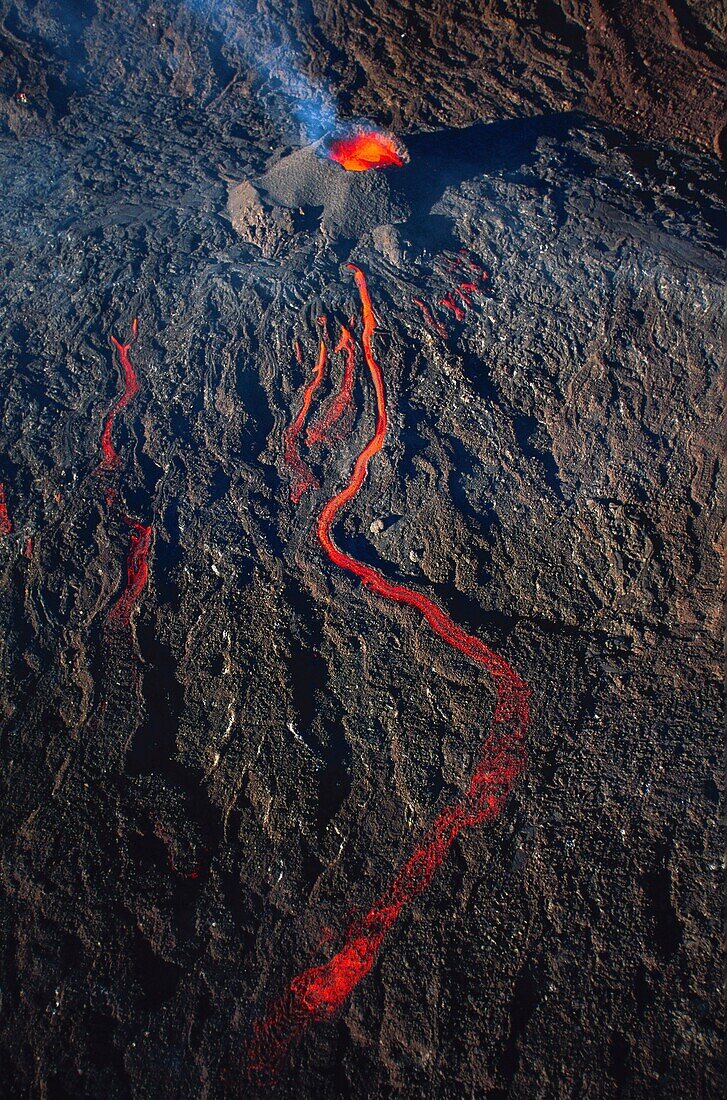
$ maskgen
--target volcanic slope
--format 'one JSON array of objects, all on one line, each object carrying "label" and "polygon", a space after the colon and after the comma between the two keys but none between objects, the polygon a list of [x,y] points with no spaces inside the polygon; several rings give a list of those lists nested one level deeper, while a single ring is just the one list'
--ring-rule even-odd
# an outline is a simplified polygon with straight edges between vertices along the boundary
[{"label": "volcanic slope", "polygon": [[[108,104],[78,102],[61,144],[34,140],[13,148],[2,201],[8,275],[0,336],[6,370],[0,479],[13,527],[0,541],[3,642],[3,958],[2,1077],[20,1094],[173,1097],[246,1093],[244,1054],[254,1023],[294,975],[336,956],[356,915],[368,911],[439,811],[466,791],[496,697],[488,679],[405,608],[380,601],[331,564],[314,535],[322,504],[343,487],[375,424],[375,396],[358,361],[350,426],[332,449],[298,439],[319,487],[292,503],[284,440],[319,357],[322,316],[336,342],[345,324],[360,347],[359,303],[346,262],[364,269],[378,319],[374,350],[386,373],[387,444],[332,534],[340,551],[427,597],[516,668],[533,692],[527,768],[496,821],[463,833],[428,888],[402,915],[371,970],[336,1016],[308,1030],[279,1071],[276,1095],[317,1098],[390,1096],[718,1097],[720,1089],[718,760],[721,754],[719,601],[720,473],[718,430],[723,270],[718,174],[713,159],[635,143],[623,133],[577,118],[494,125],[477,140],[450,131],[409,137],[410,165],[381,171],[382,216],[353,236],[320,231],[320,210],[309,206],[267,255],[229,221],[227,179],[259,179],[272,170],[259,151],[276,137],[251,107],[248,138],[188,113],[181,127],[160,102]],[[108,504],[98,470],[103,423],[120,390],[111,334],[121,338],[136,316],[139,330],[130,353],[140,388],[113,423],[116,500]],[[313,417],[341,388],[346,358],[331,356],[313,401]],[[129,625],[108,645],[108,614],[130,592]],[[131,531],[143,544],[128,588]],[[462,317],[440,304],[452,294]]]}]

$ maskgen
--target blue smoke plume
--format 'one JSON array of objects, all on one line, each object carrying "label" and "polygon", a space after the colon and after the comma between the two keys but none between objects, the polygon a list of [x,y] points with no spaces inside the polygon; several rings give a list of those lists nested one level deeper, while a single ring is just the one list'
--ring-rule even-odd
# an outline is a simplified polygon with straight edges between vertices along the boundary
[{"label": "blue smoke plume", "polygon": [[256,74],[262,83],[262,90],[269,89],[287,116],[283,123],[296,123],[301,137],[308,141],[314,141],[338,126],[339,116],[334,97],[330,90],[310,80],[303,70],[290,25],[284,24],[262,23],[254,5],[223,5],[217,0],[185,0],[186,6],[204,20],[205,29],[212,27],[222,35],[230,54],[230,59],[248,68]]}]

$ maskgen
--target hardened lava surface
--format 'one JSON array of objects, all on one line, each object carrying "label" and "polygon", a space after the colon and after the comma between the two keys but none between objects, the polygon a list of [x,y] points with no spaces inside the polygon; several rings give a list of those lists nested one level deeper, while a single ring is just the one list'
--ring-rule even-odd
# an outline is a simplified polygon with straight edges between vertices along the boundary
[{"label": "hardened lava surface", "polygon": [[[536,18],[502,4],[472,7],[380,5],[291,6],[286,26],[273,5],[184,5],[4,5],[2,75],[0,542],[1,1081],[9,1096],[63,1099],[275,1097],[710,1100],[722,1096],[720,962],[721,615],[724,208],[708,95],[696,130],[687,95],[671,117],[678,148],[634,115],[609,115],[581,43],[631,25],[628,58],[648,39],[716,81],[721,29],[708,4],[656,4],[648,33],[622,5],[538,4]],[[356,118],[391,128],[397,101],[408,163],[350,174],[295,129],[291,40]],[[467,800],[489,730],[502,720],[503,678],[531,710],[507,795],[474,811]],[[406,905],[392,915],[403,868],[469,806],[434,874],[407,879]],[[403,15],[423,25],[433,15],[407,69],[395,61]],[[496,24],[531,66],[495,65],[487,51]],[[637,83],[645,104],[660,70],[654,58]],[[267,1079],[250,1073],[251,1049],[265,1060],[278,1062]],[[432,76],[413,93],[416,63]]]}]

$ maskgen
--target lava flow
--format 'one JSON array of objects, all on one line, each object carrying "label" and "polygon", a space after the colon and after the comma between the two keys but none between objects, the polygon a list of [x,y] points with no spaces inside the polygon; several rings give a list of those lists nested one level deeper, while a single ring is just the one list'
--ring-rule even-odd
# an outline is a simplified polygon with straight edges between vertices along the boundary
[{"label": "lava flow", "polygon": [[349,171],[362,171],[390,166],[402,167],[405,162],[400,150],[391,137],[376,131],[361,131],[348,136],[331,140],[327,147],[327,156]]},{"label": "lava flow", "polygon": [[[286,431],[284,438],[284,458],[294,475],[290,489],[290,499],[297,504],[304,493],[310,489],[318,488],[318,482],[310,469],[303,461],[300,454],[298,442],[300,433],[307,417],[314,395],[323,379],[327,357],[325,341],[321,338],[318,359],[310,380],[304,390],[303,398],[300,410]],[[319,324],[325,329],[325,318],[319,318]]]},{"label": "lava flow", "polygon": [[308,428],[306,435],[306,441],[308,445],[324,442],[332,442],[334,437],[333,430],[337,423],[349,407],[353,396],[354,374],[354,345],[350,330],[342,324],[340,340],[334,349],[334,353],[343,352],[345,357],[343,375],[340,389],[322,416]]},{"label": "lava flow", "polygon": [[[469,279],[462,279],[453,290],[440,299],[439,304],[453,313],[458,322],[464,320],[466,311],[474,302],[475,297],[484,292],[483,284],[489,279],[488,272],[477,262],[463,250],[453,259],[449,261],[446,269],[449,274],[458,269],[466,262],[473,273]],[[456,298],[460,299],[462,306],[457,303]],[[422,309],[422,303],[415,301]]]},{"label": "lava flow", "polygon": [[465,316],[465,312],[455,301],[452,294],[450,293],[440,300],[440,304],[451,311],[455,316],[457,320],[463,320]]},{"label": "lava flow", "polygon": [[9,516],[5,493],[4,483],[0,483],[0,535],[9,535],[12,531],[12,523]]},{"label": "lava flow", "polygon": [[445,340],[448,335],[446,327],[434,317],[429,306],[425,302],[418,298],[413,298],[412,301],[420,310],[425,323],[429,329],[437,334]]},{"label": "lava flow", "polygon": [[130,545],[126,566],[127,572],[127,581],[124,589],[108,615],[107,624],[129,626],[130,614],[148,579],[148,571],[147,558],[151,540],[152,526],[146,526],[124,516],[123,520],[131,526]]},{"label": "lava flow", "polygon": [[120,361],[124,374],[124,391],[112,406],[106,417],[101,438],[101,446],[103,457],[100,469],[110,469],[118,466],[120,460],[111,440],[111,433],[114,420],[119,411],[125,407],[139,390],[139,385],[137,377],[129,356],[129,350],[137,335],[138,329],[138,321],[135,317],[132,322],[132,337],[128,343],[122,344],[112,335],[111,340],[118,352]]},{"label": "lava flow", "polygon": [[442,609],[416,590],[389,582],[382,574],[340,550],[332,539],[331,527],[340,509],[357,494],[366,476],[370,459],[383,448],[387,424],[383,373],[373,354],[372,339],[376,322],[363,271],[350,263],[359,292],[363,319],[362,348],[376,396],[377,415],[374,434],[358,456],[347,485],[325,504],[317,522],[317,536],[331,562],[362,580],[364,586],[381,597],[418,609],[435,633],[489,673],[495,687],[496,699],[489,732],[464,797],[444,808],[427,831],[421,843],[396,874],[388,889],[349,927],[342,947],[327,963],[309,968],[296,975],[281,998],[271,1006],[265,1018],[255,1025],[248,1053],[248,1068],[252,1079],[262,1080],[271,1075],[290,1044],[309,1023],[330,1018],[372,968],[385,937],[406,906],[425,891],[461,830],[496,817],[525,765],[525,737],[529,716],[529,688],[509,664],[479,639],[457,626]]}]

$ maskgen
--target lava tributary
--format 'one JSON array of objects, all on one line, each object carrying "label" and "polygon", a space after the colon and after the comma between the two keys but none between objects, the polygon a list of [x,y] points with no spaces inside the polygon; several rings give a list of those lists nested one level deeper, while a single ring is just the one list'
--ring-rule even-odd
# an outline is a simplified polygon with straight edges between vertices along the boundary
[{"label": "lava tributary", "polygon": [[418,298],[413,298],[412,301],[420,310],[425,323],[430,330],[436,333],[444,339],[448,336],[447,330],[443,324],[434,317],[430,308],[425,302]]},{"label": "lava tributary", "polygon": [[335,353],[343,352],[345,357],[343,375],[340,389],[320,418],[307,429],[306,438],[308,446],[324,442],[332,443],[337,436],[341,434],[338,423],[350,405],[352,399],[354,380],[354,344],[351,334],[346,326],[342,324],[340,339],[334,350]]},{"label": "lava tributary", "polygon": [[124,374],[124,391],[112,406],[105,419],[101,440],[101,446],[103,457],[101,464],[101,469],[110,469],[119,465],[119,457],[113,445],[111,438],[111,433],[115,417],[119,411],[125,407],[139,390],[139,385],[137,377],[129,356],[129,350],[136,337],[138,329],[138,323],[135,317],[132,322],[132,336],[130,341],[123,344],[111,335],[111,340],[118,352],[120,361]]},{"label": "lava tributary", "polygon": [[[285,433],[284,442],[284,451],[285,461],[293,473],[290,495],[292,501],[297,504],[304,493],[310,489],[318,488],[318,482],[310,469],[302,460],[299,449],[299,436],[309,412],[313,398],[323,379],[327,358],[325,341],[320,339],[318,359],[310,380],[304,389],[303,398],[300,410]],[[325,333],[326,329],[325,318],[321,317],[318,322]],[[300,344],[296,341],[296,357],[300,361],[299,352]]]},{"label": "lava tributary", "polygon": [[7,535],[12,532],[12,523],[10,519],[5,494],[5,489],[4,484],[0,482],[0,534]]},{"label": "lava tributary", "polygon": [[126,562],[127,575],[126,586],[109,613],[107,621],[110,625],[129,626],[130,614],[148,579],[148,568],[147,559],[153,528],[134,521],[124,515],[124,521],[130,525],[130,546]]},{"label": "lava tributary", "polygon": [[377,131],[363,130],[344,137],[330,139],[326,151],[328,157],[349,171],[362,171],[390,166],[401,167],[405,164],[406,155],[402,147],[390,136]]}]

